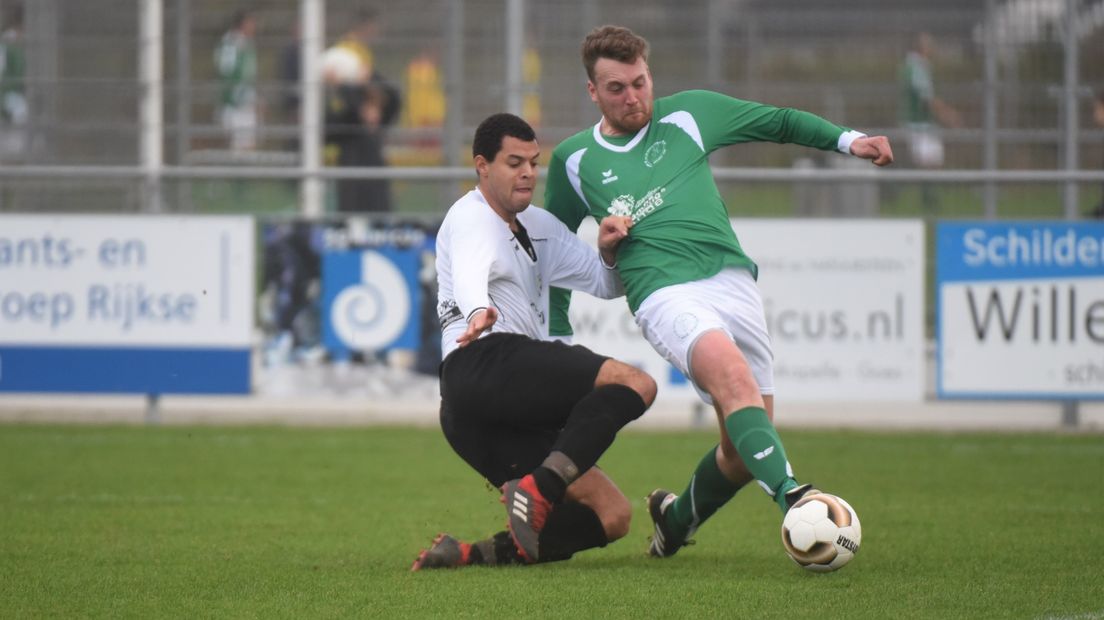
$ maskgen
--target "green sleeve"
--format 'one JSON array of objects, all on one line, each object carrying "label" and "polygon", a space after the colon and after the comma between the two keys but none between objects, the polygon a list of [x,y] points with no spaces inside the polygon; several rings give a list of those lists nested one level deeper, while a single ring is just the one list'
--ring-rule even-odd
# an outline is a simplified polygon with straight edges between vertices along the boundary
[{"label": "green sleeve", "polygon": [[849,130],[812,113],[791,108],[782,108],[755,102],[737,99],[722,94],[709,91],[689,91],[685,94],[687,107],[703,125],[702,137],[706,151],[710,152],[720,147],[743,142],[768,142],[797,144],[823,150],[836,150],[840,135]]},{"label": "green sleeve", "polygon": [[[559,219],[573,232],[577,232],[578,227],[588,212],[587,206],[572,187],[567,174],[565,158],[560,148],[553,152],[545,184],[545,208]],[[570,336],[574,333],[569,320],[569,309],[571,298],[571,290],[551,286],[549,298],[549,327],[551,336]]]},{"label": "green sleeve", "polygon": [[549,300],[549,332],[551,336],[564,337],[573,336],[573,330],[569,320],[569,310],[572,291],[558,287],[550,287]]}]

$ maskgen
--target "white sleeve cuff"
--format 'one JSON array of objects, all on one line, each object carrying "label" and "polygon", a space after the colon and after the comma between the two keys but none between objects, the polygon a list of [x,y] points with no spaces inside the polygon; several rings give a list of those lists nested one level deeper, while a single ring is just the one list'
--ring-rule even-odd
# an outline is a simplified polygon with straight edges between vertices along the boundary
[{"label": "white sleeve cuff", "polygon": [[852,131],[847,131],[841,134],[838,140],[837,148],[841,153],[850,154],[850,148],[853,141],[858,138],[865,137],[868,135],[857,131],[851,130]]}]

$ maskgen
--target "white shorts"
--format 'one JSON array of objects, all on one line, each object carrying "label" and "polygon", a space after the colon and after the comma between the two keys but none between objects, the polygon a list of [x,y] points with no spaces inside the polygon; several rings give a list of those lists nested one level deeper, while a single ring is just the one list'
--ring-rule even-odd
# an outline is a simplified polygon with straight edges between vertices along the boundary
[{"label": "white shorts", "polygon": [[712,404],[712,399],[694,380],[689,363],[693,347],[703,334],[712,330],[721,330],[733,340],[745,357],[763,395],[774,395],[773,354],[765,319],[761,294],[754,279],[746,269],[729,268],[707,279],[665,287],[650,294],[638,308],[635,319],[645,338],[657,352],[689,378],[705,404]]},{"label": "white shorts", "polygon": [[224,106],[221,111],[221,122],[224,129],[228,132],[230,139],[230,149],[234,151],[252,150],[256,147],[257,139],[257,128],[258,122],[256,108],[251,105],[245,105],[238,107]]}]

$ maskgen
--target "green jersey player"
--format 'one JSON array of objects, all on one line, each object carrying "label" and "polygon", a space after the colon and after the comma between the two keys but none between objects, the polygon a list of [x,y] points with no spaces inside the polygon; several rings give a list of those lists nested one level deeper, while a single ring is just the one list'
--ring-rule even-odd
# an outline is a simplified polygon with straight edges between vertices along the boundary
[{"label": "green jersey player", "polygon": [[[826,150],[835,149],[885,165],[893,159],[888,141],[840,127],[810,113],[749,102],[706,91],[687,91],[654,101],[646,41],[626,28],[606,25],[589,33],[582,48],[589,95],[603,113],[599,124],[565,140],[553,152],[546,184],[545,207],[574,230],[586,216],[625,215],[635,223],[617,250],[617,263],[630,307],[643,334],[657,352],[688,376],[704,400],[716,408],[722,441],[704,455],[682,496],[658,488],[648,497],[649,510],[656,527],[649,552],[661,558],[674,554],[695,530],[752,478],[785,510],[812,487],[797,484],[780,439],[772,423],[774,390],[771,349],[758,288],[756,264],[741,248],[709,167],[708,154],[723,146],[752,141],[789,142]],[[556,291],[551,300],[551,335],[569,336],[566,291]]]},{"label": "green jersey player", "polygon": [[230,146],[233,151],[251,150],[256,147],[257,105],[256,83],[257,71],[257,57],[254,41],[257,25],[256,17],[250,12],[242,11],[235,15],[232,28],[223,35],[214,53],[214,60],[220,83],[220,119],[230,138]]}]

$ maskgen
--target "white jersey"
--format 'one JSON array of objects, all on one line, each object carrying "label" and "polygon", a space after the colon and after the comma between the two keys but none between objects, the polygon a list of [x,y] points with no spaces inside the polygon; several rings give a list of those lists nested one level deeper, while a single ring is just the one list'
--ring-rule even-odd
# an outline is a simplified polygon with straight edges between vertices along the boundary
[{"label": "white jersey", "polygon": [[516,218],[526,230],[536,257],[531,257],[507,224],[490,206],[477,187],[454,203],[444,218],[436,239],[436,266],[438,282],[438,315],[442,328],[442,355],[446,356],[458,347],[456,340],[467,328],[468,321],[477,310],[492,306],[499,311],[498,321],[485,334],[493,332],[517,333],[541,340],[549,339],[548,298],[550,285],[582,291],[607,300],[624,294],[623,288],[615,270],[604,267],[596,249],[583,242],[553,215],[532,204]]}]

